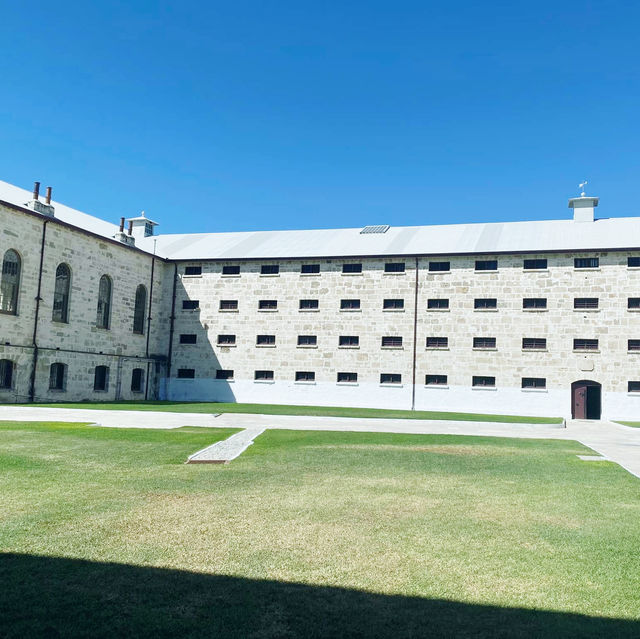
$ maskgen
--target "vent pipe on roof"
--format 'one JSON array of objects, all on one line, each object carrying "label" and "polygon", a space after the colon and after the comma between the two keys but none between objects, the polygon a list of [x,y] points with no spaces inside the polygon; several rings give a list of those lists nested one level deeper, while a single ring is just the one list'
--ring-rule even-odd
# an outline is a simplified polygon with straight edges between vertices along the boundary
[{"label": "vent pipe on roof", "polygon": [[113,237],[120,242],[129,246],[135,246],[135,238],[131,234],[131,223],[129,226],[129,232],[128,234],[124,232],[125,222],[125,217],[120,218],[119,228],[118,232]]},{"label": "vent pipe on roof", "polygon": [[132,236],[133,232],[133,222],[131,219],[128,224],[128,235],[131,236]]},{"label": "vent pipe on roof", "polygon": [[126,217],[121,217],[120,219],[119,232],[122,233],[124,232],[125,218]]},{"label": "vent pipe on roof", "polygon": [[47,196],[46,203],[39,200],[40,182],[35,181],[32,196],[32,200],[25,204],[26,207],[40,214],[50,217],[54,217],[54,208],[51,204],[51,187],[47,187]]}]

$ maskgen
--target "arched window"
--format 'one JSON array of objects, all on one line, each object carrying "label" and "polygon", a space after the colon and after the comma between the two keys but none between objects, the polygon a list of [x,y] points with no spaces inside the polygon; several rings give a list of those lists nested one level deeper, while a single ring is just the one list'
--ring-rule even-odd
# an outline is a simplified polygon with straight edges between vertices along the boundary
[{"label": "arched window", "polygon": [[144,325],[146,306],[147,292],[145,286],[141,284],[136,288],[134,315],[133,328],[133,332],[139,334],[144,334]]},{"label": "arched window", "polygon": [[65,391],[66,375],[66,365],[62,363],[53,363],[50,367],[50,372],[49,389],[52,390]]},{"label": "arched window", "polygon": [[112,288],[111,280],[108,275],[104,275],[100,278],[98,294],[97,315],[96,324],[98,328],[110,329],[110,324],[111,298]]},{"label": "arched window", "polygon": [[17,308],[21,267],[21,261],[17,252],[12,249],[8,249],[4,255],[2,266],[2,276],[0,286],[0,311],[9,314],[17,314]]},{"label": "arched window", "polygon": [[69,266],[61,262],[57,267],[56,272],[52,318],[53,321],[67,323],[68,320],[69,297],[71,273]]},{"label": "arched window", "polygon": [[3,358],[0,362],[0,389],[11,389],[13,384],[14,368],[14,362]]}]

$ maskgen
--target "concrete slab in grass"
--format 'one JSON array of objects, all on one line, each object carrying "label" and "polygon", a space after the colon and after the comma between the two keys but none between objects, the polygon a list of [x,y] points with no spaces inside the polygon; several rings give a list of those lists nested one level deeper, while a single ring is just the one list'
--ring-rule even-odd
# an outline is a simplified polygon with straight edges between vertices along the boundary
[{"label": "concrete slab in grass", "polygon": [[186,463],[190,464],[201,463],[227,463],[242,454],[266,428],[248,428],[237,433],[224,440],[211,445],[189,456]]}]

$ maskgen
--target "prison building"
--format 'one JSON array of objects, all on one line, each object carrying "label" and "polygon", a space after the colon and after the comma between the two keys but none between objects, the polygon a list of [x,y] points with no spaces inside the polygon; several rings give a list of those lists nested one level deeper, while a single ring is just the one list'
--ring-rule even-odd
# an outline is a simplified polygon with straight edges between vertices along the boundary
[{"label": "prison building", "polygon": [[0,402],[155,399],[350,406],[588,418],[635,418],[640,408],[640,217],[595,219],[598,198],[583,195],[569,200],[570,215],[558,220],[407,227],[383,225],[346,229],[185,234],[157,234],[156,223],[143,214],[112,224],[59,204],[35,188],[33,194],[0,181],[0,253],[3,257],[0,297]]}]

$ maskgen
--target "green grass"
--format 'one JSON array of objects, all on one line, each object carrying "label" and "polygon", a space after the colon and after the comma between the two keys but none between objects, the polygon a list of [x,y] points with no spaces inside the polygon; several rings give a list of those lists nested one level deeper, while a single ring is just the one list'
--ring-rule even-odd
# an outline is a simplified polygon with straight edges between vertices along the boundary
[{"label": "green grass", "polygon": [[369,418],[444,420],[552,424],[563,423],[561,418],[481,414],[450,412],[395,410],[343,407],[310,406],[234,403],[202,402],[179,402],[157,401],[136,402],[118,401],[119,402],[96,403],[85,402],[73,403],[38,404],[38,406],[54,407],[117,410],[138,410],[205,413],[233,413],[283,415],[298,415]]},{"label": "green grass", "polygon": [[576,442],[447,436],[268,430],[240,457],[229,465],[184,465],[187,455],[231,433],[227,430],[188,428],[175,430],[111,429],[69,424],[0,422],[0,581],[0,637],[131,636],[221,636],[234,638],[319,637],[640,637],[640,504],[638,480],[611,462],[581,462],[576,455],[590,452]]},{"label": "green grass", "polygon": [[631,427],[640,428],[640,422],[636,422],[632,421],[631,422],[627,421],[618,421],[619,424]]}]

